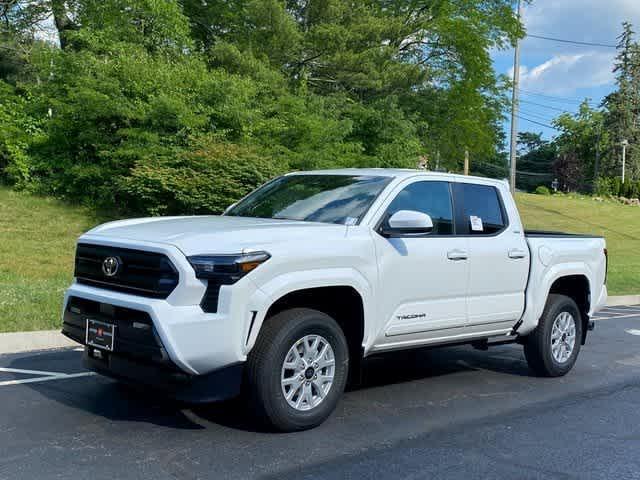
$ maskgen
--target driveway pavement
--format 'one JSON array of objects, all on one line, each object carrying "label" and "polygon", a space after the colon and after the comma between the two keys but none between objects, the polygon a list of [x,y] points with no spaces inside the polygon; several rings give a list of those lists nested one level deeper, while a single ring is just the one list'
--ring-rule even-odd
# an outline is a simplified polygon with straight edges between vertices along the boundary
[{"label": "driveway pavement", "polygon": [[315,430],[292,434],[275,434],[255,431],[235,402],[192,409],[147,392],[138,392],[81,369],[80,352],[73,349],[0,356],[0,479],[51,479],[55,478],[144,479],[351,478],[355,479],[418,478],[640,478],[640,307],[612,307],[601,312],[572,373],[560,379],[533,378],[518,345],[495,347],[486,352],[463,347],[397,353],[369,359],[365,372],[365,386],[347,393],[332,418]]}]

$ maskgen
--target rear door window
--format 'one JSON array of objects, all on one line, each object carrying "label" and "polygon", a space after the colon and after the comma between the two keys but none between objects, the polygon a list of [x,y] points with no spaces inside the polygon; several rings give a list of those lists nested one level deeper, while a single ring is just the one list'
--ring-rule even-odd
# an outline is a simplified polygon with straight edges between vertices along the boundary
[{"label": "rear door window", "polygon": [[495,187],[486,185],[463,183],[456,184],[454,201],[459,212],[457,219],[459,233],[466,233],[472,235],[494,235],[505,229],[507,223],[498,191]]}]

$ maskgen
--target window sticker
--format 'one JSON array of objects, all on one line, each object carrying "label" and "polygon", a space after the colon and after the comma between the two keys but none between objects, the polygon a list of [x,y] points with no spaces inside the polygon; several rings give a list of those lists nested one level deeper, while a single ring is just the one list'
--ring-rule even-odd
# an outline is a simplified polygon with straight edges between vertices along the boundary
[{"label": "window sticker", "polygon": [[484,231],[482,219],[480,217],[471,215],[473,216],[468,217],[470,218],[471,228],[472,231]]}]

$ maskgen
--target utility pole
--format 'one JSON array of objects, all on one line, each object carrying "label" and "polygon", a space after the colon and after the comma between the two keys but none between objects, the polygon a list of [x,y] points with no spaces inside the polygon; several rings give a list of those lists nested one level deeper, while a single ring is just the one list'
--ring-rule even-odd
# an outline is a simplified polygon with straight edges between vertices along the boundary
[{"label": "utility pole", "polygon": [[622,183],[624,184],[625,179],[626,149],[629,144],[628,139],[627,141],[626,139],[622,141]]},{"label": "utility pole", "polygon": [[465,148],[464,163],[464,175],[469,175],[469,153],[468,148]]},{"label": "utility pole", "polygon": [[602,125],[598,123],[597,138],[595,148],[595,153],[594,176],[594,192],[595,190],[595,183],[597,180],[599,175],[600,153],[600,145]]},{"label": "utility pole", "polygon": [[[518,129],[517,120],[519,105],[520,49],[520,42],[518,38],[515,45],[514,62],[512,100],[511,123],[510,156],[510,178],[509,183],[512,194],[515,194],[516,184],[516,173],[517,151],[517,137]],[[517,17],[520,22],[523,15],[523,7],[522,0],[518,0],[518,9]]]}]

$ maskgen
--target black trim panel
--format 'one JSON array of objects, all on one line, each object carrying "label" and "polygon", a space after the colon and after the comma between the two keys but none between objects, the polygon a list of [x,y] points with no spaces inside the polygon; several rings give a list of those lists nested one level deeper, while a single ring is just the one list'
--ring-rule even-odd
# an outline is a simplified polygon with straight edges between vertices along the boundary
[{"label": "black trim panel", "polygon": [[533,230],[525,230],[525,237],[540,238],[544,237],[553,238],[584,238],[603,239],[603,236],[588,234],[579,234],[560,232],[553,231]]}]

